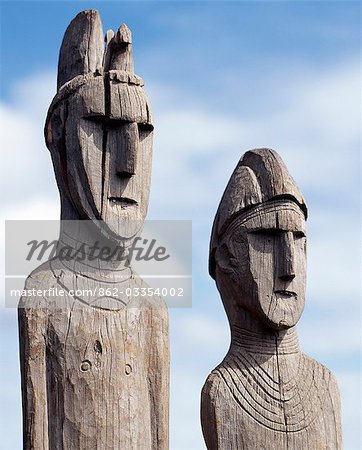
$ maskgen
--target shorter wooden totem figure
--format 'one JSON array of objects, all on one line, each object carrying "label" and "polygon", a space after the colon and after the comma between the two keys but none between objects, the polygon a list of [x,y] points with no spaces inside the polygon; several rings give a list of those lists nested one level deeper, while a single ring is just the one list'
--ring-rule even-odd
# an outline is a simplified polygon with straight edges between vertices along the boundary
[{"label": "shorter wooden totem figure", "polygon": [[[34,298],[22,298],[19,305],[20,352],[23,402],[24,449],[41,450],[166,450],[168,446],[168,395],[169,385],[168,310],[162,299],[155,296],[140,297],[137,292],[147,284],[136,275],[125,256],[134,236],[140,231],[147,212],[151,173],[153,122],[150,106],[143,89],[143,80],[134,74],[131,31],[123,24],[116,33],[107,31],[106,44],[98,11],[83,11],[76,16],[67,29],[61,46],[58,70],[58,90],[49,110],[45,128],[46,142],[51,154],[61,199],[61,225],[57,256],[36,269],[27,279],[26,289],[35,289],[41,294]],[[71,258],[64,257],[64,250],[70,251],[79,256]],[[122,257],[114,250],[123,249]],[[96,248],[106,250],[102,256]]]},{"label": "shorter wooden totem figure", "polygon": [[256,149],[244,154],[233,173],[224,193],[214,221],[211,239],[209,269],[217,284],[230,325],[231,333],[231,345],[223,362],[211,372],[203,388],[201,402],[201,418],[204,437],[209,450],[273,449],[278,450],[342,449],[340,403],[336,380],[328,369],[300,351],[295,327],[304,309],[306,281],[306,228],[307,208],[302,195],[278,154],[270,149]]}]

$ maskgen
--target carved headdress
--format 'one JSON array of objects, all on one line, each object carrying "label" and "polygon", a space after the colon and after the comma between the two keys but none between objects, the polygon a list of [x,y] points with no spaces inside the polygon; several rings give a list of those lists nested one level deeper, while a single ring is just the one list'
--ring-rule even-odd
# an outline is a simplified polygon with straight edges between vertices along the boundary
[{"label": "carved headdress", "polygon": [[271,149],[263,148],[249,151],[244,154],[239,161],[231,177],[220,202],[214,221],[211,235],[209,263],[209,273],[215,279],[215,251],[222,236],[228,226],[233,220],[236,217],[263,203],[279,198],[283,198],[292,200],[300,207],[307,219],[307,207],[301,192],[290,174],[278,153]]},{"label": "carved headdress", "polygon": [[119,81],[131,84],[143,85],[142,79],[134,75],[134,67],[132,51],[132,34],[126,24],[122,24],[119,28],[116,34],[112,30],[108,30],[104,38],[103,29],[99,13],[95,10],[81,11],[70,23],[64,35],[59,57],[57,86],[58,92],[65,87],[65,85],[76,77],[81,77],[77,79],[80,83],[82,78],[89,76],[99,76],[109,71],[114,76],[119,75]]},{"label": "carved headdress", "polygon": [[123,83],[132,86],[143,87],[144,83],[141,77],[134,74],[134,67],[132,49],[132,34],[126,24],[122,24],[116,33],[109,29],[104,38],[103,29],[99,13],[95,10],[87,10],[79,13],[70,23],[64,35],[59,56],[57,84],[57,93],[52,102],[49,109],[45,127],[45,134],[48,141],[48,127],[52,114],[60,102],[75,92],[82,86],[92,82],[93,78],[102,77],[108,82]]}]

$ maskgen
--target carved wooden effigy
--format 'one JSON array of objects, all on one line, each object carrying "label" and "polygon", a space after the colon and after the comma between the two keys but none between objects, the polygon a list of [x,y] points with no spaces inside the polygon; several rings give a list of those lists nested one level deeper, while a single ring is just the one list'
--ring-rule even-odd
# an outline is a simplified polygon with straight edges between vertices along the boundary
[{"label": "carved wooden effigy", "polygon": [[306,276],[306,230],[307,208],[302,195],[278,154],[271,149],[256,149],[244,154],[232,175],[221,200],[214,222],[211,239],[209,266],[211,276],[215,279],[229,321],[231,333],[231,345],[225,358],[209,375],[202,390],[201,403],[201,422],[206,445],[209,450],[273,449],[278,450],[342,449],[340,402],[337,384],[331,372],[321,364],[300,351],[295,327],[303,311],[305,300]]},{"label": "carved wooden effigy", "polygon": [[[62,248],[82,249],[88,256],[96,241],[113,249],[120,245],[126,250],[142,226],[147,212],[151,173],[153,122],[150,105],[144,92],[142,79],[134,74],[131,31],[123,24],[116,33],[107,30],[105,46],[101,21],[97,11],[82,11],[75,17],[66,31],[60,50],[57,93],[49,109],[45,129],[46,142],[51,154],[61,199],[61,225],[57,256],[36,269],[26,280],[26,289],[34,288],[45,293],[32,299],[22,297],[18,308],[23,411],[24,449],[166,450],[168,446],[168,412],[169,366],[168,317],[167,308],[162,298],[133,296],[134,288],[148,287],[126,261],[118,258],[81,260],[60,258]],[[54,297],[46,294],[50,288],[63,289],[68,295]]]}]

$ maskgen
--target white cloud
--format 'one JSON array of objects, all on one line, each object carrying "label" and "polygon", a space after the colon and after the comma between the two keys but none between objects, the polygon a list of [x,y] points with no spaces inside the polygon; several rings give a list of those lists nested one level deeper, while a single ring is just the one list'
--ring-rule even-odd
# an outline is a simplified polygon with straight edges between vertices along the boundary
[{"label": "white cloud", "polygon": [[15,85],[13,90],[14,102],[10,104],[0,103],[1,149],[3,164],[3,170],[1,180],[1,187],[3,210],[11,209],[19,214],[31,202],[43,202],[47,200],[53,204],[58,196],[51,164],[50,155],[44,143],[43,131],[45,118],[54,91],[51,87],[54,76],[46,73],[28,78],[22,79],[21,83]]},{"label": "white cloud", "polygon": [[27,118],[35,122],[41,121],[39,122],[44,125],[47,110],[53,97],[55,96],[56,90],[56,73],[52,71],[44,71],[40,72],[36,72],[26,77],[21,78],[21,81],[16,83],[12,86],[11,93],[12,103],[15,109],[31,112],[31,116],[27,114]]},{"label": "white cloud", "polygon": [[[205,310],[205,314],[190,310],[170,310],[171,357],[171,421],[170,425],[171,441],[171,448],[175,450],[196,449],[200,450],[206,448],[203,440],[199,416],[201,390],[207,376],[216,365],[222,360],[228,349],[230,341],[227,321],[225,316],[210,317]],[[213,300],[218,301],[216,294]],[[189,431],[185,435],[185,430]]]},{"label": "white cloud", "polygon": [[360,403],[361,395],[361,375],[359,371],[352,372],[354,371],[341,370],[335,374],[338,382],[341,396],[342,415],[343,443],[345,449],[354,450],[360,449],[362,444],[361,435],[361,407]]},{"label": "white cloud", "polygon": [[[216,201],[209,187],[218,193],[224,189],[225,182],[242,153],[252,147],[273,147],[281,153],[292,173],[303,189],[307,191],[315,190],[320,193],[335,193],[340,200],[345,194],[345,202],[352,198],[359,166],[360,118],[360,71],[358,62],[350,61],[343,68],[337,66],[327,71],[301,73],[298,80],[293,79],[292,85],[281,84],[274,75],[274,96],[287,95],[288,101],[274,110],[269,103],[259,117],[254,114],[246,118],[244,108],[238,117],[223,110],[216,114],[202,108],[188,107],[180,94],[180,102],[175,101],[175,95],[170,95],[170,105],[161,97],[165,107],[157,112],[157,134],[155,142],[154,185],[161,196],[162,204],[168,200],[160,185],[169,186],[168,195],[181,200],[182,207],[186,208],[192,198],[196,196],[198,205]],[[156,86],[154,97],[156,101],[159,90]],[[241,99],[247,105],[248,97]]]},{"label": "white cloud", "polygon": [[[228,323],[227,324],[226,316],[218,318],[209,317],[207,314],[203,315],[196,313],[188,314],[182,316],[176,317],[171,321],[172,325],[172,333],[175,344],[182,343],[182,345],[191,349],[196,345],[199,353],[200,351],[203,355],[207,354],[214,355],[218,353],[221,355],[227,351],[230,341]],[[215,295],[215,300],[217,300],[217,295]]]},{"label": "white cloud", "polygon": [[193,449],[201,450],[206,449],[202,435],[200,420],[200,397],[203,381],[199,374],[191,371],[189,365],[186,365],[185,369],[173,372],[171,367],[171,385],[170,408],[170,448],[173,450],[180,450]]},{"label": "white cloud", "polygon": [[2,216],[7,220],[58,220],[60,212],[60,203],[58,198],[53,199],[55,200],[45,198],[43,199],[40,197],[36,197],[33,199],[24,201],[24,202],[19,209],[19,205],[7,205],[6,209],[2,211]]},{"label": "white cloud", "polygon": [[[337,366],[340,359],[349,359],[358,357],[361,341],[360,322],[359,315],[351,316],[349,310],[345,310],[341,307],[339,312],[338,310],[330,314],[323,314],[323,312],[319,312],[319,316],[315,317],[309,313],[308,317],[303,317],[298,327],[301,349],[307,354],[317,359],[322,357],[328,366],[330,361]],[[337,323],[340,327],[335,327]],[[341,303],[344,303],[342,298]]]}]

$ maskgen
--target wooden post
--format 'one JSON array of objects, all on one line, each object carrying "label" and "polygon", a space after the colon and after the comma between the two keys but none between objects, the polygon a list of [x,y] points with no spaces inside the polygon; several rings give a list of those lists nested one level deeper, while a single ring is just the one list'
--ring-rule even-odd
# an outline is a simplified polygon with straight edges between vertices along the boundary
[{"label": "wooden post", "polygon": [[307,210],[303,197],[280,157],[275,151],[266,148],[246,152],[239,162],[225,190],[214,221],[210,247],[210,274],[215,279],[230,324],[231,334],[231,346],[225,358],[209,375],[203,389],[201,399],[201,418],[204,437],[209,450],[273,449],[278,450],[342,449],[340,403],[336,380],[328,369],[300,351],[295,326],[301,316],[304,307],[306,280],[306,227]]},{"label": "wooden post", "polygon": [[[101,247],[113,250],[121,246],[125,253],[133,238],[141,228],[147,212],[150,186],[153,127],[151,108],[143,89],[143,80],[133,73],[132,39],[130,30],[123,24],[116,33],[107,31],[105,48],[101,22],[97,10],[80,12],[66,30],[60,52],[58,71],[58,90],[49,110],[45,128],[46,141],[51,154],[61,199],[61,226],[57,256],[38,268],[28,277],[25,288],[41,290],[42,294],[32,299],[22,297],[18,308],[23,408],[24,449],[167,450],[168,446],[169,347],[168,338],[168,312],[164,301],[157,296],[139,297],[134,292],[148,285],[133,272],[126,258],[90,258],[95,243]],[[62,251],[69,248],[85,254],[85,259],[63,259]],[[49,295],[62,289],[66,294]]]}]

